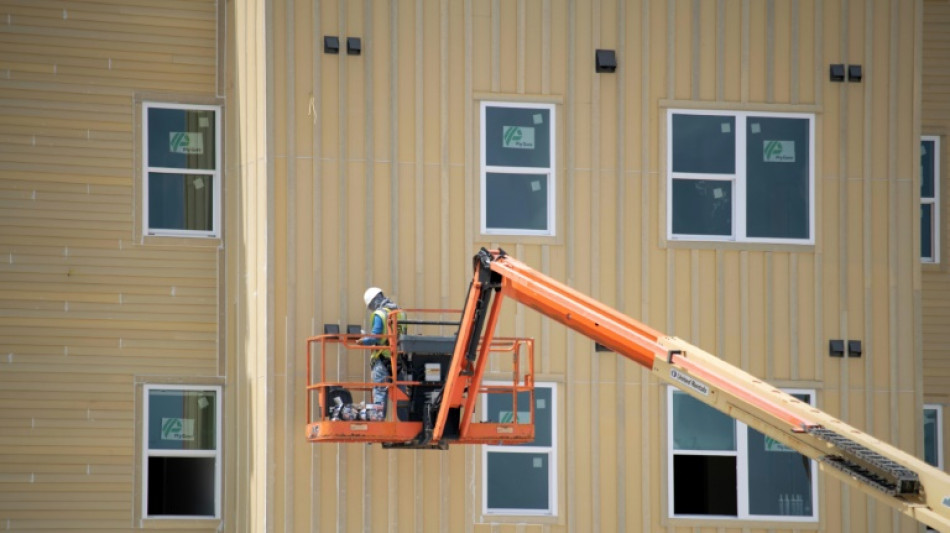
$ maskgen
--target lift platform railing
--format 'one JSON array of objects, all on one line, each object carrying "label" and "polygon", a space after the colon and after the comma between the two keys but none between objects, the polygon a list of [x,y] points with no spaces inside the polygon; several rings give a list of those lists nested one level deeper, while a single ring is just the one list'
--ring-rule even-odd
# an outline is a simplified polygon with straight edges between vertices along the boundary
[{"label": "lift platform railing", "polygon": [[[481,376],[489,372],[493,385],[481,385],[480,379],[473,382],[470,393],[483,402],[492,394],[510,395],[514,412],[518,412],[519,393],[528,393],[529,406],[519,412],[530,412],[530,420],[481,420],[478,414],[456,412],[453,428],[434,442],[430,439],[433,418],[441,403],[441,393],[457,336],[460,311],[433,309],[408,309],[390,312],[388,333],[381,335],[332,333],[307,338],[307,368],[306,437],[313,442],[377,442],[386,447],[443,448],[449,443],[476,443],[510,444],[531,442],[534,435],[534,344],[532,339],[505,337],[491,340],[488,360],[471,369],[471,374]],[[391,352],[391,383],[377,383],[368,380],[371,353],[384,348]],[[372,390],[383,386],[388,392],[385,406],[372,404]],[[358,361],[361,379],[352,379],[354,357]]]}]

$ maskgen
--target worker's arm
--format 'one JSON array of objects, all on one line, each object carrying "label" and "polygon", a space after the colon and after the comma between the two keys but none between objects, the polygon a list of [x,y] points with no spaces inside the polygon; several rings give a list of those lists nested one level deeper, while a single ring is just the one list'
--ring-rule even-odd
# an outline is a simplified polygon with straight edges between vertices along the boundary
[{"label": "worker's arm", "polygon": [[[373,322],[370,333],[373,335],[380,335],[384,333],[384,323],[382,319],[378,315],[374,313],[373,316]],[[377,344],[380,338],[369,337],[365,337],[359,340],[359,344],[370,345]]]}]

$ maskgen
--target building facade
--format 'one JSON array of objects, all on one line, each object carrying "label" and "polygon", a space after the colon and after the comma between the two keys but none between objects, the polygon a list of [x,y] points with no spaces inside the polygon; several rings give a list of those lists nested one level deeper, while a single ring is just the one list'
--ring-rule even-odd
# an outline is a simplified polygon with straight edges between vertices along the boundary
[{"label": "building facade", "polygon": [[[948,95],[950,8],[942,1],[773,0],[661,1],[493,0],[489,1],[115,0],[0,0],[0,327],[0,530],[350,531],[919,531],[916,525],[727,418],[706,413],[623,358],[525,308],[508,303],[499,333],[536,338],[538,440],[526,449],[456,446],[440,452],[306,442],[305,339],[329,324],[367,324],[362,290],[378,285],[406,308],[461,308],[477,248],[500,246],[523,262],[667,334],[681,337],[874,435],[945,467],[950,382],[944,201]],[[343,380],[368,380],[368,360],[337,358],[329,372]],[[833,340],[846,341],[843,358],[829,353]]]}]

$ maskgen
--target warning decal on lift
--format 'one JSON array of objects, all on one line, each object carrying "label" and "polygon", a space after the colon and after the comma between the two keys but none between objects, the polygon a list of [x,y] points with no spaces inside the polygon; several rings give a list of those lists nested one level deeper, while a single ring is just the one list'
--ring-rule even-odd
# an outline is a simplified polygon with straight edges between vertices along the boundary
[{"label": "warning decal on lift", "polygon": [[671,369],[670,374],[672,379],[684,385],[705,396],[709,394],[709,386],[682,372],[676,369]]}]

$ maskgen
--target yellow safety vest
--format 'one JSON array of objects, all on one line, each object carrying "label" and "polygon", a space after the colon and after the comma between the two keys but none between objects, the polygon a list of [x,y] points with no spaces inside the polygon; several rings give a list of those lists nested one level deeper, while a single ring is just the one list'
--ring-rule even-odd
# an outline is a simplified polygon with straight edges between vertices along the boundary
[{"label": "yellow safety vest", "polygon": [[[389,310],[385,309],[378,309],[372,313],[373,318],[377,316],[382,320],[386,337],[381,338],[376,340],[376,343],[381,346],[389,346],[389,337],[392,333],[390,329],[391,325],[388,319],[389,315]],[[375,362],[379,357],[387,360],[391,357],[390,349],[383,349],[372,352],[371,361]],[[407,330],[407,326],[403,323],[398,324],[398,334],[405,334]],[[404,312],[398,311],[397,316],[399,321],[405,320],[406,316]]]}]

